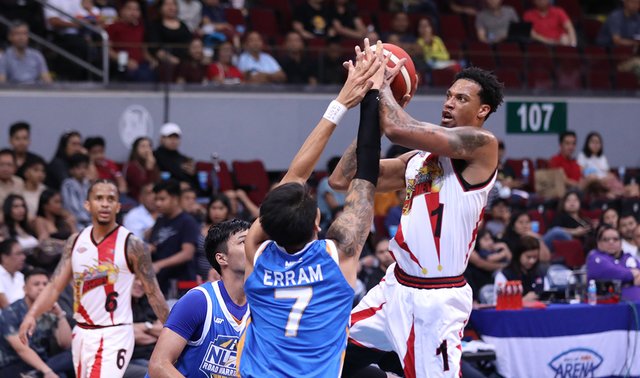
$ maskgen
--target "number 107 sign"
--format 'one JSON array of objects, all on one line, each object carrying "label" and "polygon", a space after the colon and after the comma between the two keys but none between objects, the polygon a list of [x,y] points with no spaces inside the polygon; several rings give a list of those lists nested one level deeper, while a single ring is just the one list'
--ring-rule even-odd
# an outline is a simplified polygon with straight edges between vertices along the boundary
[{"label": "number 107 sign", "polygon": [[563,102],[507,102],[507,134],[557,134],[567,130],[567,105]]}]

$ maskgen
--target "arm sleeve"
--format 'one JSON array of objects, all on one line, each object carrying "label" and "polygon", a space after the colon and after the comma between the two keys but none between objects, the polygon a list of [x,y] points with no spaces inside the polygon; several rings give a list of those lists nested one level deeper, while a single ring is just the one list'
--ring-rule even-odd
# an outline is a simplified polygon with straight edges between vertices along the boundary
[{"label": "arm sleeve", "polygon": [[202,330],[208,309],[206,299],[203,293],[198,290],[191,290],[181,298],[173,307],[165,324],[165,327],[170,329],[175,332],[186,340],[198,340],[200,336],[197,331]]}]

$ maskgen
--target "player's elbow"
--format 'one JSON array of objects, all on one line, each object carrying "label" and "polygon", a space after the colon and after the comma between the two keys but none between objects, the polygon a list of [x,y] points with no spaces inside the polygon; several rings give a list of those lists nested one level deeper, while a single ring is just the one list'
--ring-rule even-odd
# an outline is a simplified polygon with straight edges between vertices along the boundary
[{"label": "player's elbow", "polygon": [[380,122],[382,129],[384,133],[391,142],[395,144],[401,144],[402,140],[403,134],[400,127],[398,127],[395,123],[383,118]]},{"label": "player's elbow", "polygon": [[334,171],[329,177],[329,185],[332,189],[342,191],[346,190],[348,187],[348,183],[346,179],[341,175],[338,174]]},{"label": "player's elbow", "polygon": [[148,374],[150,378],[160,377],[164,373],[167,371],[167,367],[164,365],[168,362],[166,360],[157,356],[156,353],[153,353],[149,361],[149,365]]}]

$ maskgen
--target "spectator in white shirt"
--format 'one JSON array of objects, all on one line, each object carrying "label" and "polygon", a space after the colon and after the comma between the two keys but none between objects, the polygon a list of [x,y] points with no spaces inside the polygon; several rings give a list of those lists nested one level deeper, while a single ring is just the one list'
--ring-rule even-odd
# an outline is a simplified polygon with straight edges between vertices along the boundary
[{"label": "spectator in white shirt", "polygon": [[123,226],[132,232],[136,236],[143,240],[146,240],[146,234],[153,226],[157,217],[155,202],[155,195],[153,191],[154,183],[146,183],[141,189],[139,197],[139,201],[140,205],[130,210],[125,216],[123,222]]},{"label": "spectator in white shirt", "polygon": [[635,257],[640,256],[639,251],[639,245],[636,244],[636,240],[634,237],[635,232],[638,227],[638,223],[633,213],[624,213],[620,215],[618,226],[618,230],[622,239],[622,248],[623,252],[628,253]]},{"label": "spectator in white shirt", "polygon": [[24,297],[24,275],[20,272],[23,268],[26,257],[24,252],[15,239],[6,239],[0,243],[0,309],[4,308],[16,301]]}]

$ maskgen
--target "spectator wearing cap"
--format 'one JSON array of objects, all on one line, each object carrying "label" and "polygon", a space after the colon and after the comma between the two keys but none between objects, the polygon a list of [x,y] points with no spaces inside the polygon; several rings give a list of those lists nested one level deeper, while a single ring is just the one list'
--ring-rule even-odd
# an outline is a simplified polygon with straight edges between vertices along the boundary
[{"label": "spectator wearing cap", "polygon": [[155,157],[163,179],[167,179],[166,175],[179,181],[185,181],[194,184],[196,183],[195,168],[195,163],[193,159],[182,154],[178,151],[181,141],[182,132],[180,127],[174,123],[165,123],[160,130],[160,146],[154,152]]},{"label": "spectator wearing cap", "polygon": [[118,189],[121,194],[127,193],[127,184],[120,170],[115,162],[105,157],[105,150],[106,144],[104,138],[98,136],[96,137],[87,137],[84,143],[84,146],[87,151],[90,160],[88,176],[89,180],[105,179],[114,181],[117,185]]},{"label": "spectator wearing cap", "polygon": [[64,180],[61,188],[61,192],[64,208],[70,212],[76,219],[78,229],[83,229],[91,224],[91,216],[84,206],[90,184],[88,177],[89,156],[79,153],[71,156],[69,160],[69,169],[70,177]]},{"label": "spectator wearing cap", "polygon": [[8,38],[11,45],[0,58],[0,83],[25,84],[48,83],[52,81],[46,62],[41,52],[32,48],[28,47],[29,39],[29,27],[25,22],[17,21],[11,25]]}]

